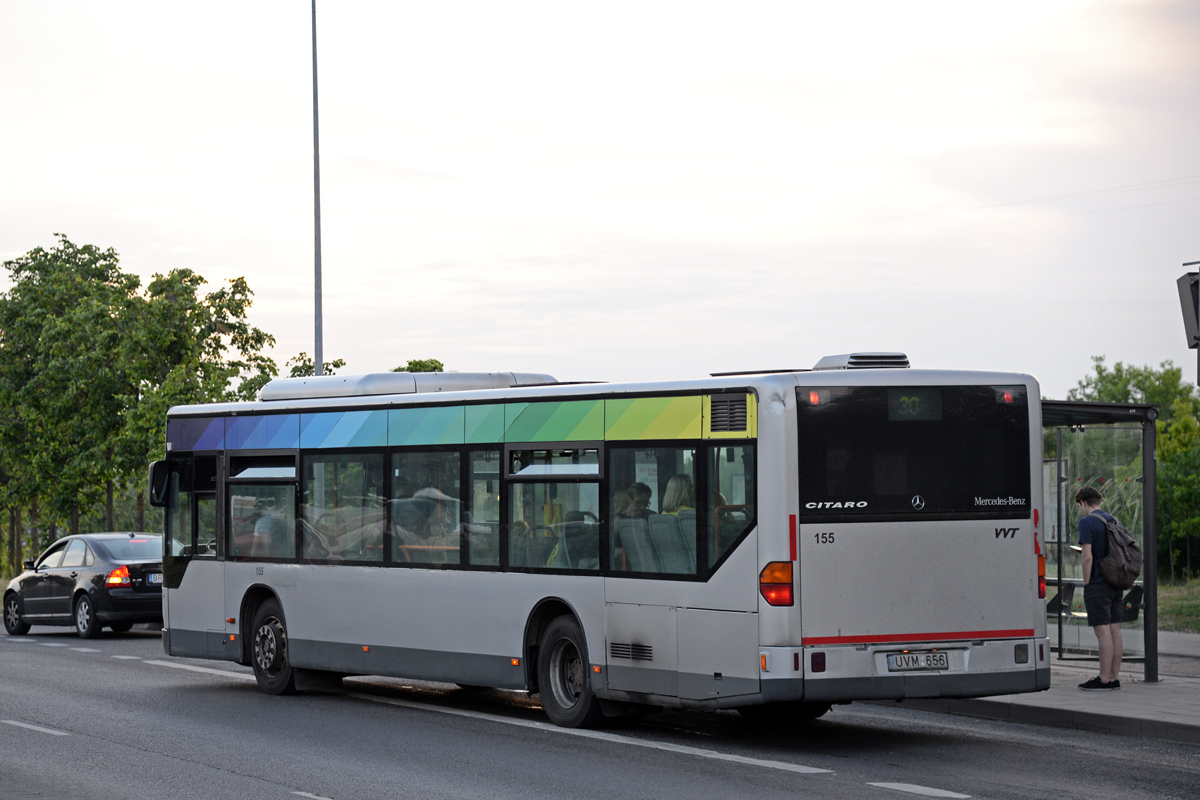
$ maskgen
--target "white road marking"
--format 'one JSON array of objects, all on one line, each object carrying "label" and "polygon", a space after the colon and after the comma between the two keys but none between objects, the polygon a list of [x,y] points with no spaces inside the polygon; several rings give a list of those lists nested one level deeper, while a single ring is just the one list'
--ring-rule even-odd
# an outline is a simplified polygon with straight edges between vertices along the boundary
[{"label": "white road marking", "polygon": [[200,673],[209,674],[238,679],[252,681],[256,680],[252,674],[243,673],[226,670],[194,666],[187,664],[177,663],[159,660],[148,660],[143,663],[152,665],[168,667],[196,672]]},{"label": "white road marking", "polygon": [[51,735],[60,736],[66,736],[71,735],[68,733],[46,728],[16,721],[10,720],[0,720],[0,722],[6,724],[23,728]]},{"label": "white road marking", "polygon": [[81,648],[71,648],[72,651],[88,653],[97,653],[102,651],[96,649],[80,647]]},{"label": "white road marking", "polygon": [[332,800],[332,798],[317,795],[306,792],[297,791],[293,791],[292,794],[302,797],[309,798],[313,800]]},{"label": "white road marking", "polygon": [[493,714],[445,707],[410,701],[352,692],[346,692],[348,696],[380,703],[471,718],[484,720],[555,733],[660,750],[710,759],[807,774],[833,773],[829,770],[784,762],[752,758],[687,746],[644,740],[626,736],[598,731],[562,728],[549,723],[512,718]]},{"label": "white road marking", "polygon": [[122,660],[141,660],[141,657],[137,656],[127,655],[113,655],[112,658]]},{"label": "white road marking", "polygon": [[5,640],[10,642],[17,643],[38,643],[38,640],[29,638],[26,638],[22,636],[12,636],[10,635],[5,637]]},{"label": "white road marking", "polygon": [[933,788],[910,784],[902,783],[870,783],[867,785],[931,797],[948,798],[970,798],[970,795],[962,794]]},{"label": "white road marking", "polygon": [[50,642],[39,642],[40,646],[55,647],[67,647],[68,645],[62,643]]}]

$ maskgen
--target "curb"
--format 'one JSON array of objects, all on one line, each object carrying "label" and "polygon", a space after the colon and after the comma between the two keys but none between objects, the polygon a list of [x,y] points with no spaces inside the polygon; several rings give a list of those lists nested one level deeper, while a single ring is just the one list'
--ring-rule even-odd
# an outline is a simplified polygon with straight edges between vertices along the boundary
[{"label": "curb", "polygon": [[968,699],[913,699],[901,701],[878,701],[878,704],[899,708],[909,708],[978,718],[1143,738],[1200,746],[1200,726],[1127,717],[1123,716],[1036,706],[993,700],[972,698]]}]

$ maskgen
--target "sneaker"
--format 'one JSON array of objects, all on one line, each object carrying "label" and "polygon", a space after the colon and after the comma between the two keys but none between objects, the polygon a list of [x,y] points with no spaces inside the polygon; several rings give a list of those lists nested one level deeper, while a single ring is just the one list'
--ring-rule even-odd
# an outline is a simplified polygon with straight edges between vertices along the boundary
[{"label": "sneaker", "polygon": [[1100,690],[1114,688],[1110,683],[1103,682],[1098,676],[1078,685],[1081,690]]},{"label": "sneaker", "polygon": [[1112,690],[1118,690],[1121,688],[1119,679],[1115,679],[1107,684],[1105,688]]}]

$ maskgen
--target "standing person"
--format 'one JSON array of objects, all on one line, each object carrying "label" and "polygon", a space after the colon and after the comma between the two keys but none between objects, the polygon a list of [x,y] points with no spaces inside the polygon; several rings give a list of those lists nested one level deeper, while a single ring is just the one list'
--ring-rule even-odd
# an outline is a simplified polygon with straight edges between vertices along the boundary
[{"label": "standing person", "polygon": [[1123,614],[1122,591],[1106,582],[1099,568],[1099,563],[1107,555],[1108,543],[1106,522],[1114,518],[1100,509],[1102,496],[1094,487],[1084,487],[1075,494],[1075,501],[1082,515],[1078,524],[1084,581],[1084,599],[1088,624],[1094,630],[1099,646],[1099,676],[1078,685],[1082,690],[1114,690],[1120,688],[1119,671],[1123,653],[1123,644],[1119,625]]}]

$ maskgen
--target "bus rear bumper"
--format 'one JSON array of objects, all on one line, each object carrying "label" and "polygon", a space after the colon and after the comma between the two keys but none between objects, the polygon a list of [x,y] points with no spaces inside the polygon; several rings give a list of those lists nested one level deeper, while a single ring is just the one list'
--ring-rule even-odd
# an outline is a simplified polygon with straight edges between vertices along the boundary
[{"label": "bus rear bumper", "polygon": [[[784,665],[785,669],[765,671],[761,676],[762,701],[842,702],[873,699],[901,700],[908,698],[964,698],[1043,691],[1050,687],[1049,642],[1046,638],[965,642],[908,644],[904,647],[890,645],[784,648],[760,648],[768,665]],[[888,654],[904,653],[943,652],[948,655],[949,669],[900,671],[889,668]]]}]

